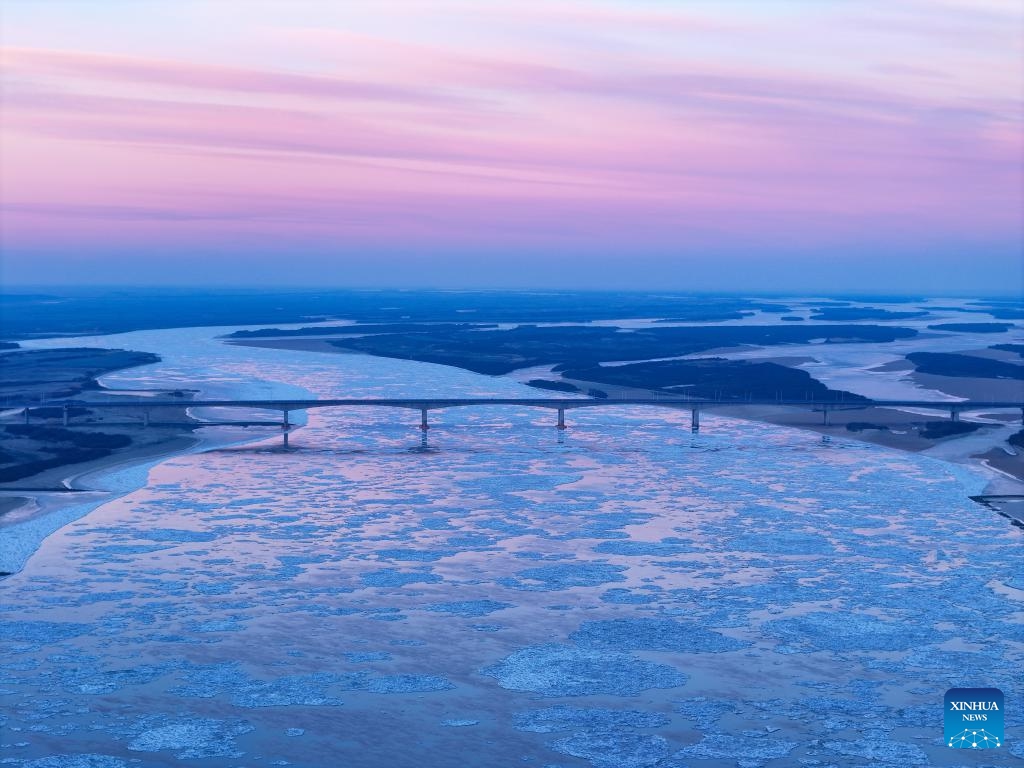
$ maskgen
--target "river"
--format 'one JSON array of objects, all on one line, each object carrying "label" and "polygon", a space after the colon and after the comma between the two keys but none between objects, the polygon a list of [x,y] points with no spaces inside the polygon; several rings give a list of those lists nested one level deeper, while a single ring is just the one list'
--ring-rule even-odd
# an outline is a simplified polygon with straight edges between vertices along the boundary
[{"label": "river", "polygon": [[[981,490],[986,478],[969,468],[856,442],[708,415],[695,436],[684,413],[632,407],[583,409],[560,434],[548,411],[480,407],[439,412],[424,448],[415,413],[388,409],[316,410],[284,451],[278,437],[241,443],[237,434],[213,433],[199,449],[122,476],[121,497],[85,508],[46,538],[18,573],[0,581],[2,760],[22,768],[125,768],[129,766],[588,766],[621,768],[814,765],[953,766],[964,762],[942,739],[942,695],[949,686],[1000,687],[1007,696],[1007,744],[984,755],[989,765],[1008,765],[1022,756],[1024,561],[1020,530],[966,497]],[[536,392],[514,381],[411,361],[226,346],[213,338],[227,328],[140,332],[73,342],[157,352],[164,362],[104,377],[107,387],[193,387],[207,397],[531,396]]]}]

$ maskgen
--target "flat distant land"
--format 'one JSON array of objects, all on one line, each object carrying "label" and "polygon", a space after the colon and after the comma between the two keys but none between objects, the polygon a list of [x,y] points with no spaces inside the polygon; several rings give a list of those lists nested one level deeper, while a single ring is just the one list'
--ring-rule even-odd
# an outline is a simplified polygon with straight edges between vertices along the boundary
[{"label": "flat distant land", "polygon": [[[425,324],[416,329],[395,332],[379,324],[372,330],[358,335],[349,327],[340,331],[347,338],[330,340],[329,344],[338,348],[381,356],[445,364],[485,374],[498,375],[529,367],[545,365],[573,368],[605,362],[673,357],[740,345],[761,346],[807,343],[820,339],[827,343],[858,342],[884,342],[913,337],[917,332],[911,329],[866,325],[766,325],[659,327],[636,329],[591,325],[565,325],[543,326],[520,324],[512,328],[497,330],[481,326],[437,329]],[[228,338],[236,340],[251,340],[253,336],[232,334]]]},{"label": "flat distant land", "polygon": [[342,317],[365,323],[426,322],[500,322],[582,322],[629,317],[674,317],[703,322],[743,319],[759,311],[784,314],[788,307],[776,301],[724,296],[703,296],[696,300],[685,295],[606,292],[416,291],[384,290],[201,291],[56,289],[52,292],[0,294],[0,339],[16,340],[54,336],[95,335],[159,328],[309,322]]}]

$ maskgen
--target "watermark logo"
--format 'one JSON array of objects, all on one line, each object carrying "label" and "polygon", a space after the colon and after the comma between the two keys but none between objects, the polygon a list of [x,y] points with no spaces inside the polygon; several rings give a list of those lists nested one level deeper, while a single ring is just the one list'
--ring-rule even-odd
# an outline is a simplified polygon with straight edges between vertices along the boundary
[{"label": "watermark logo", "polygon": [[944,700],[944,737],[948,747],[966,749],[984,749],[1001,747],[1004,740],[1004,699],[1002,691],[995,688],[952,688],[946,692]]}]

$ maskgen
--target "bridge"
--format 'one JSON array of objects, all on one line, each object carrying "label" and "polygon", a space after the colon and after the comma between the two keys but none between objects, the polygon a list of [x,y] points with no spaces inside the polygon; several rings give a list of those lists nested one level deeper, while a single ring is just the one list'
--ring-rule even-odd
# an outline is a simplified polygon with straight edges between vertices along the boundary
[{"label": "bridge", "polygon": [[71,400],[46,402],[37,407],[24,404],[13,406],[14,410],[22,410],[25,424],[31,423],[31,408],[57,409],[65,426],[73,426],[72,409],[139,409],[142,413],[141,426],[151,426],[150,411],[160,409],[238,408],[276,411],[282,414],[281,421],[228,421],[206,420],[160,424],[160,426],[272,426],[284,430],[285,445],[292,426],[290,412],[319,408],[386,407],[420,411],[420,430],[429,430],[428,413],[432,410],[478,406],[504,406],[542,408],[557,411],[556,428],[566,430],[565,412],[572,409],[613,406],[649,406],[690,410],[692,432],[699,432],[701,411],[718,407],[760,405],[806,408],[823,412],[823,425],[829,425],[832,413],[839,410],[856,410],[869,408],[926,409],[949,411],[951,421],[958,421],[963,411],[1019,409],[1024,425],[1024,401],[993,401],[971,400],[952,401],[859,399],[843,400],[787,399],[706,399],[654,396],[650,397],[597,398],[504,398],[492,397],[458,398],[396,398],[200,400],[158,400],[153,398],[113,399],[98,401]]}]

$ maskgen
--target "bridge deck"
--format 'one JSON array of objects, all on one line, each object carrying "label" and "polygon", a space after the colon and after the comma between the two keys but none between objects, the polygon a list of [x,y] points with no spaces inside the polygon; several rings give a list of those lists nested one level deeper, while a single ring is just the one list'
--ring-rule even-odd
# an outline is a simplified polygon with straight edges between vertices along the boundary
[{"label": "bridge deck", "polygon": [[428,410],[456,407],[499,405],[564,409],[607,406],[638,405],[677,408],[705,408],[744,405],[775,405],[820,408],[865,408],[872,407],[929,408],[941,410],[1011,409],[1024,408],[1024,399],[1017,401],[952,400],[948,401],[918,400],[885,400],[869,399],[847,400],[781,399],[749,399],[745,400],[662,398],[494,398],[387,398],[204,400],[157,400],[149,398],[115,399],[99,401],[65,400],[34,404],[7,405],[7,410],[42,407],[131,408],[153,409],[158,408],[216,408],[238,407],[287,411],[327,407],[393,407]]},{"label": "bridge deck", "polygon": [[[282,412],[282,422],[234,422],[236,426],[271,426],[275,424],[282,428],[286,447],[288,443],[288,432],[294,427],[289,418],[289,412],[329,407],[391,407],[420,410],[420,430],[429,430],[428,411],[454,407],[502,405],[554,409],[558,412],[557,429],[566,429],[565,410],[589,407],[636,405],[691,410],[691,431],[700,431],[700,410],[718,407],[744,405],[762,405],[808,407],[822,412],[824,425],[830,425],[833,411],[878,407],[935,409],[948,411],[952,420],[957,422],[962,411],[985,409],[1020,409],[1024,425],[1024,401],[968,401],[884,400],[859,399],[851,400],[772,399],[724,400],[652,397],[642,398],[478,398],[380,398],[249,400],[158,400],[150,398],[116,399],[101,401],[50,401],[41,406],[63,411],[62,420],[65,426],[72,426],[72,408],[134,408],[142,410],[142,426],[158,426],[150,418],[150,410],[165,408],[245,408],[278,410]],[[15,407],[23,413],[25,424],[30,424],[32,405],[20,405]],[[191,422],[195,426],[210,426],[227,423],[213,419]]]}]

